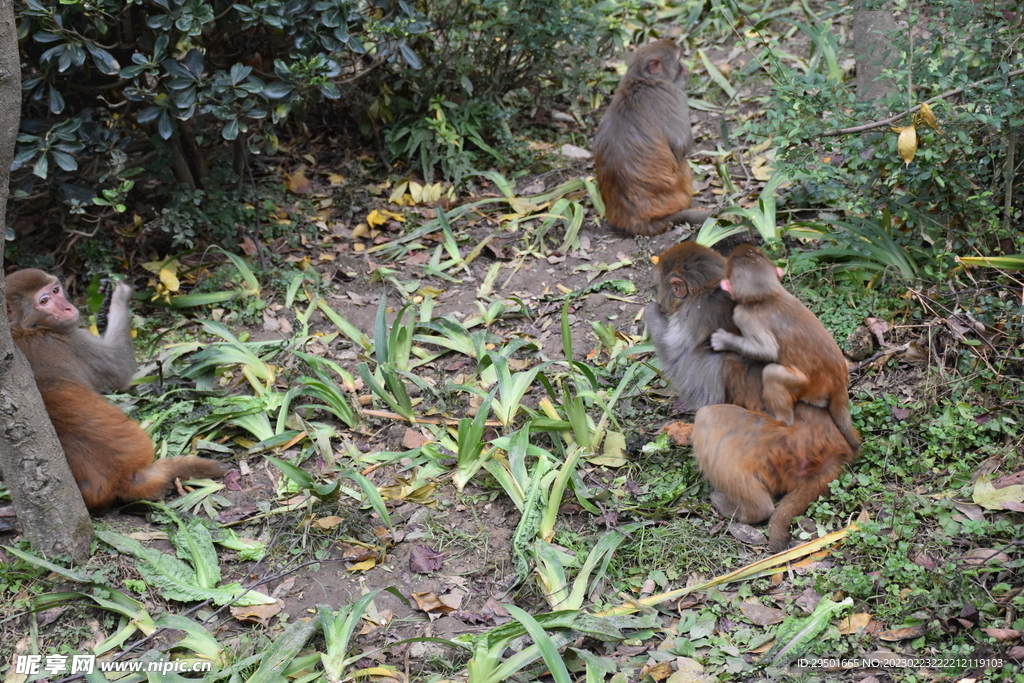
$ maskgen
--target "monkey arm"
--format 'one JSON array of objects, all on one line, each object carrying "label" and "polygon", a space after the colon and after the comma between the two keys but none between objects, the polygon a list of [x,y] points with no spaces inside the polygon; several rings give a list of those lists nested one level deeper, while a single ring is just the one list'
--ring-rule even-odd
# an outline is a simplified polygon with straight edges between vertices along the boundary
[{"label": "monkey arm", "polygon": [[643,319],[648,328],[649,336],[653,341],[657,336],[659,338],[664,337],[668,324],[668,320],[661,310],[657,302],[653,302],[648,304],[644,311]]},{"label": "monkey arm", "polygon": [[131,286],[124,283],[118,283],[115,289],[111,300],[106,331],[101,338],[97,338],[80,329],[77,335],[85,365],[91,369],[92,381],[88,383],[95,391],[123,390],[128,387],[137,368],[131,334],[131,321],[130,302],[133,290]]},{"label": "monkey arm", "polygon": [[725,388],[722,379],[722,355],[707,351],[705,338],[689,325],[683,311],[678,311],[671,316],[665,316],[656,301],[646,307],[644,317],[651,340],[654,344],[663,375],[675,390],[680,400],[692,409],[722,403],[725,399]]},{"label": "monkey arm", "polygon": [[743,336],[731,333],[723,329],[718,329],[711,337],[712,348],[716,351],[733,351],[747,358],[764,362],[773,362],[777,360],[779,351],[778,343],[775,337],[769,333],[758,330],[752,332],[745,332]]}]

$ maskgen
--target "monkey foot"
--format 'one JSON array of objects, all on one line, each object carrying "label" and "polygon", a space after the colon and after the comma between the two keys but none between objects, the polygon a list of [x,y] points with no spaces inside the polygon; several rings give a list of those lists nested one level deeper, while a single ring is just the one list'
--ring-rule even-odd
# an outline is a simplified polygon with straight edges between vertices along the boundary
[{"label": "monkey foot", "polygon": [[678,445],[682,446],[689,442],[694,426],[693,424],[680,421],[676,421],[665,425],[662,429],[663,432],[667,432],[674,442]]}]

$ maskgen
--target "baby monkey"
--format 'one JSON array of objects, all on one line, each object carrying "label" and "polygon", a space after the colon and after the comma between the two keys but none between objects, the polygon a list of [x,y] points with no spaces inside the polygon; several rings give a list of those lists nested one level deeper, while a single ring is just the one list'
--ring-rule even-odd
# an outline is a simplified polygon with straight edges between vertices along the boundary
[{"label": "baby monkey", "polygon": [[841,350],[817,317],[779,283],[782,271],[774,266],[760,250],[747,243],[735,248],[726,262],[726,275],[720,286],[732,295],[737,303],[732,317],[741,335],[719,329],[710,338],[714,351],[733,351],[747,358],[768,363],[763,370],[763,398],[768,414],[787,425],[794,423],[794,406],[799,401],[827,409],[835,424],[856,455],[861,439],[852,424],[849,409],[847,364]]}]

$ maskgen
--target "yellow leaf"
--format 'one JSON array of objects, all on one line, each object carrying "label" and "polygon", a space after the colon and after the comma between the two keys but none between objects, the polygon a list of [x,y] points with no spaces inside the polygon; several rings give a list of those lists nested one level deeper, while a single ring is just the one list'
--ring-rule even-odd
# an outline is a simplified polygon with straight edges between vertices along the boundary
[{"label": "yellow leaf", "polygon": [[327,178],[331,186],[335,187],[343,185],[345,181],[344,176],[337,174],[328,174]]},{"label": "yellow leaf", "polygon": [[414,203],[417,204],[424,202],[423,193],[424,187],[416,182],[413,181],[409,183],[409,191]]},{"label": "yellow leaf", "polygon": [[540,209],[541,205],[534,204],[525,199],[518,197],[512,197],[507,200],[514,212],[520,215],[528,215]]},{"label": "yellow leaf", "polygon": [[369,226],[365,223],[359,223],[352,231],[352,238],[360,238],[365,237],[369,235]]},{"label": "yellow leaf", "polygon": [[400,203],[409,185],[409,181],[405,180],[398,183],[388,199],[389,203]]},{"label": "yellow leaf", "polygon": [[1024,486],[1018,485],[1010,485],[996,490],[987,476],[980,476],[977,481],[972,496],[973,501],[984,508],[991,510],[1006,509],[1011,510],[1020,510],[1024,499]]},{"label": "yellow leaf", "polygon": [[852,614],[848,617],[841,619],[839,625],[839,632],[844,635],[849,634],[853,634],[861,632],[870,624],[872,616],[871,613],[859,613]]},{"label": "yellow leaf", "polygon": [[424,188],[424,200],[427,202],[435,202],[439,200],[443,192],[443,188],[442,183],[439,182],[432,185],[430,185]]},{"label": "yellow leaf", "polygon": [[928,103],[922,103],[919,115],[920,118],[924,123],[938,132],[939,129],[935,115]]},{"label": "yellow leaf", "polygon": [[314,526],[326,530],[331,529],[341,524],[344,520],[343,518],[336,516],[330,516],[326,517],[320,518],[314,522]]},{"label": "yellow leaf", "polygon": [[169,292],[178,292],[180,287],[180,283],[174,271],[168,268],[160,269],[159,278],[161,283]]},{"label": "yellow leaf", "polygon": [[301,167],[291,174],[285,174],[285,186],[291,192],[297,194],[302,194],[309,193],[312,189],[310,181],[304,175],[305,168]]},{"label": "yellow leaf", "polygon": [[371,227],[375,227],[384,224],[387,220],[387,219],[380,210],[375,209],[366,217],[367,224]]},{"label": "yellow leaf", "polygon": [[916,126],[912,124],[898,129],[893,127],[894,132],[899,132],[897,144],[897,148],[899,155],[908,166],[913,161],[918,145]]},{"label": "yellow leaf", "polygon": [[355,564],[348,568],[348,571],[352,572],[361,571],[367,571],[373,568],[376,564],[375,558],[371,558]]},{"label": "yellow leaf", "polygon": [[388,218],[395,220],[399,222],[405,222],[405,217],[400,214],[386,210],[382,210],[380,213]]}]

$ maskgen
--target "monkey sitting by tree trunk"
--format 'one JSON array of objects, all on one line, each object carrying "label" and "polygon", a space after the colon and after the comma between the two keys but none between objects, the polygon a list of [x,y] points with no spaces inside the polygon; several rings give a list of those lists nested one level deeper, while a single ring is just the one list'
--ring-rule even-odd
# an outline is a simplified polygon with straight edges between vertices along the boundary
[{"label": "monkey sitting by tree trunk", "polygon": [[47,410],[88,510],[93,513],[102,512],[114,503],[161,499],[176,478],[223,476],[225,468],[214,460],[194,457],[155,459],[152,442],[141,428],[97,392],[127,389],[136,366],[131,337],[130,286],[119,282],[112,295],[107,329],[99,339],[78,327],[79,311],[68,301],[57,278],[37,269],[24,269],[6,277],[7,309],[14,341],[28,359]]}]

